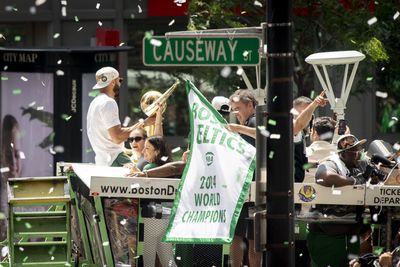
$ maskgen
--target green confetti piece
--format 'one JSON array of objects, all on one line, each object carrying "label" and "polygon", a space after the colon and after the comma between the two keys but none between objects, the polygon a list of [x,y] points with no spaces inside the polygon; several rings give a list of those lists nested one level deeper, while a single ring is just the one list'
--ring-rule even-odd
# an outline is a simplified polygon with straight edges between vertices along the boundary
[{"label": "green confetti piece", "polygon": [[25,258],[24,256],[23,262],[26,262],[27,261],[29,257],[27,255]]},{"label": "green confetti piece", "polygon": [[1,80],[3,81],[7,81],[8,79],[8,77],[3,77],[2,75]]},{"label": "green confetti piece", "polygon": [[75,22],[79,22],[79,18],[76,16],[74,16],[74,18]]},{"label": "green confetti piece", "polygon": [[274,96],[272,102],[275,102],[277,98],[277,96]]},{"label": "green confetti piece", "polygon": [[352,44],[357,44],[357,42],[351,39],[350,38],[350,42],[354,43]]},{"label": "green confetti piece", "polygon": [[49,255],[53,255],[56,249],[56,246],[52,246],[48,252]]},{"label": "green confetti piece", "polygon": [[316,98],[315,97],[315,91],[313,90],[311,90],[310,97],[312,99]]},{"label": "green confetti piece", "polygon": [[98,95],[99,95],[100,91],[98,90],[91,90],[88,94],[88,96],[94,98]]},{"label": "green confetti piece", "polygon": [[62,114],[61,117],[63,119],[66,121],[68,121],[73,117],[67,114]]},{"label": "green confetti piece", "polygon": [[366,78],[366,81],[372,81],[374,78],[371,76],[370,76]]},{"label": "green confetti piece", "polygon": [[275,125],[277,124],[275,120],[269,119],[268,122],[269,125],[277,126]]},{"label": "green confetti piece", "polygon": [[389,120],[388,126],[389,128],[393,127],[396,123],[396,121],[395,120],[391,120],[390,122]]},{"label": "green confetti piece", "polygon": [[136,113],[140,113],[141,111],[141,109],[137,107],[133,107],[131,108],[132,112]]},{"label": "green confetti piece", "polygon": [[20,95],[22,93],[22,89],[14,89],[13,91],[13,95]]},{"label": "green confetti piece", "polygon": [[283,244],[285,245],[289,245],[289,242],[288,241],[284,241]]},{"label": "green confetti piece", "polygon": [[274,151],[270,151],[268,157],[270,158],[268,159],[273,159],[274,155]]},{"label": "green confetti piece", "polygon": [[144,38],[149,39],[149,40],[152,39],[153,35],[154,34],[150,31],[146,31],[144,35]]},{"label": "green confetti piece", "polygon": [[14,37],[14,41],[16,42],[20,42],[22,38],[20,38],[22,37],[18,35]]},{"label": "green confetti piece", "polygon": [[313,167],[313,164],[309,163],[305,163],[307,164],[304,164],[302,168],[304,169],[302,170],[307,170]]},{"label": "green confetti piece", "polygon": [[0,220],[4,220],[5,218],[5,214],[0,212]]},{"label": "green confetti piece", "polygon": [[380,255],[383,251],[383,247],[376,247],[375,249],[374,247],[373,254],[376,255]]},{"label": "green confetti piece", "polygon": [[28,221],[27,223],[26,221],[25,226],[27,229],[31,229],[32,227],[32,226]]}]

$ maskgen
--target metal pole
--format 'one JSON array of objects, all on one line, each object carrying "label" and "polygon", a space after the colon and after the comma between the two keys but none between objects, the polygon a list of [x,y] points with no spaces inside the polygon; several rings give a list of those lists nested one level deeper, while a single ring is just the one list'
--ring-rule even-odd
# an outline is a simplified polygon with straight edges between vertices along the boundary
[{"label": "metal pole", "polygon": [[293,145],[293,128],[291,116],[289,112],[292,106],[293,95],[292,91],[293,71],[292,33],[291,12],[291,0],[268,0],[267,9],[267,44],[268,74],[269,80],[267,105],[268,115],[267,130],[272,134],[280,134],[275,138],[269,138],[267,149],[267,266],[294,266],[294,223],[293,184],[294,180],[293,173],[294,166]]}]

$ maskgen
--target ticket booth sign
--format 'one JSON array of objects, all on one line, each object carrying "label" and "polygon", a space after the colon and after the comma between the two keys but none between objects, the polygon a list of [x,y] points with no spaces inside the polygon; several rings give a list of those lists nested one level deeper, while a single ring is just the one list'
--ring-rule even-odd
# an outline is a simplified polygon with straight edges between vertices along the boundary
[{"label": "ticket booth sign", "polygon": [[400,206],[400,187],[398,186],[371,186],[367,188],[366,189],[366,205],[379,206]]}]

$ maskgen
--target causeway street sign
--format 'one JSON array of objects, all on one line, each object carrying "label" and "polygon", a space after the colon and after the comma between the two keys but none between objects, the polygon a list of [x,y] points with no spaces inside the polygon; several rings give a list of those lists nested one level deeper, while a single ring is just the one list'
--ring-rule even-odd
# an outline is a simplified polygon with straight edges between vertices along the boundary
[{"label": "causeway street sign", "polygon": [[143,38],[143,64],[149,66],[215,66],[238,65],[245,66],[258,65],[260,61],[259,51],[260,43],[260,39],[256,37],[202,37],[174,37],[154,36],[151,38]]}]

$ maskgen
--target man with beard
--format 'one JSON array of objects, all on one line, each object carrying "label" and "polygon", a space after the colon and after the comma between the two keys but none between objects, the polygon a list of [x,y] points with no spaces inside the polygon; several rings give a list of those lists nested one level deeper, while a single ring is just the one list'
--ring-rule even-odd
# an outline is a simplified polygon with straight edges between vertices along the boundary
[{"label": "man with beard", "polygon": [[140,122],[130,127],[121,127],[121,123],[119,117],[119,110],[115,98],[118,97],[122,80],[119,76],[119,72],[115,69],[111,67],[103,67],[96,72],[96,85],[92,88],[101,92],[90,104],[87,115],[87,131],[90,143],[95,153],[95,161],[97,165],[110,166],[122,166],[132,161],[124,152],[123,142],[128,139],[131,132],[135,129],[153,123],[148,119],[144,122]]}]

